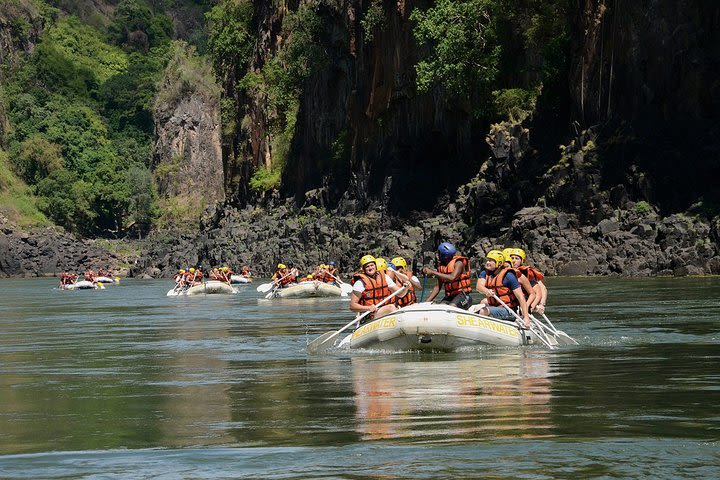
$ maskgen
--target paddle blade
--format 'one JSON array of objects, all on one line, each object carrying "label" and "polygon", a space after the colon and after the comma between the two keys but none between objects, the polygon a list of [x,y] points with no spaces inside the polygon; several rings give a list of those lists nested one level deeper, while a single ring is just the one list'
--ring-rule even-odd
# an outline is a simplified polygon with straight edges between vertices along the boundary
[{"label": "paddle blade", "polygon": [[342,295],[345,296],[349,295],[352,291],[352,287],[351,285],[346,283],[342,283],[341,285],[340,283],[340,287]]},{"label": "paddle blade", "polygon": [[337,331],[328,331],[315,339],[308,344],[307,347],[308,352],[313,353],[318,353],[326,350],[332,347],[335,342],[331,340],[333,337],[337,336]]},{"label": "paddle blade", "polygon": [[272,289],[272,288],[274,284],[273,282],[269,282],[271,283],[267,283],[259,285],[256,289],[259,292],[265,293]]},{"label": "paddle blade", "polygon": [[579,343],[573,338],[563,331],[558,330],[556,334],[556,337],[561,345],[579,345]]}]

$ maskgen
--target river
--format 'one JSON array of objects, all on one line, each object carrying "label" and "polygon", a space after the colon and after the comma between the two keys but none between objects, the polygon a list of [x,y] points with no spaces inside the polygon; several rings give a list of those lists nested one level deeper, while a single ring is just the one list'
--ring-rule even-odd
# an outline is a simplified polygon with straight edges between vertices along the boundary
[{"label": "river", "polygon": [[171,282],[127,279],[102,291],[57,291],[54,278],[0,280],[0,478],[214,478],[643,478],[720,478],[720,278],[636,279],[550,278],[548,314],[555,324],[576,338],[581,345],[550,351],[540,346],[517,348],[481,347],[455,353],[422,354],[332,351],[310,356],[304,346],[318,335],[350,322],[346,300],[265,300],[255,291],[258,281],[233,296],[165,297]]}]

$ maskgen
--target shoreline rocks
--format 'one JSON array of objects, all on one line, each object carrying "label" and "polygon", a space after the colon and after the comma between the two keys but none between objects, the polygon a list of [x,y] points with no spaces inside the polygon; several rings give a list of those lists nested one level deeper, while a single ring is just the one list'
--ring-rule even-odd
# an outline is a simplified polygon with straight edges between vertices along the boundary
[{"label": "shoreline rocks", "polygon": [[[304,272],[319,263],[334,260],[345,276],[354,271],[359,257],[366,253],[387,257],[402,256],[417,269],[434,262],[436,246],[443,241],[453,242],[470,260],[474,270],[481,266],[484,255],[489,249],[518,246],[526,250],[529,262],[550,276],[622,276],[626,277],[720,275],[719,223],[677,213],[663,219],[652,210],[631,205],[630,209],[617,211],[593,225],[583,225],[577,215],[542,207],[529,207],[516,212],[511,223],[494,236],[478,235],[481,225],[467,225],[456,212],[439,216],[419,215],[408,220],[387,216],[379,206],[359,215],[342,215],[314,206],[298,209],[289,200],[243,209],[219,206],[207,213],[201,225],[203,231],[195,233],[158,232],[140,242],[119,240],[120,245],[131,244],[141,252],[121,256],[110,252],[95,240],[79,239],[50,227],[26,232],[0,217],[0,277],[51,276],[65,270],[78,272],[88,268],[109,268],[132,277],[145,278],[172,277],[178,268],[201,265],[206,268],[227,265],[235,269],[248,264],[255,275],[269,276],[277,263],[293,262]],[[444,211],[459,211],[451,202]]]},{"label": "shoreline rocks", "polygon": [[453,242],[461,252],[469,257],[474,269],[478,269],[487,250],[512,246],[525,248],[529,261],[550,276],[616,276],[639,277],[662,275],[684,276],[720,274],[720,253],[717,228],[705,221],[679,214],[661,218],[654,212],[641,209],[615,211],[612,217],[603,219],[595,225],[581,225],[577,215],[560,212],[544,207],[523,208],[514,215],[511,225],[491,237],[476,234],[478,225],[467,225],[455,214],[423,218],[401,219],[385,216],[379,207],[360,215],[341,216],[314,206],[295,210],[289,200],[275,205],[239,209],[220,207],[207,218],[204,231],[196,235],[157,234],[148,240],[148,248],[131,268],[130,275],[172,276],[177,269],[200,264],[205,268],[224,265],[237,269],[247,263],[256,275],[270,275],[278,263],[294,262],[304,272],[321,262],[335,261],[345,276],[354,271],[359,257],[366,253],[387,257],[402,256],[417,268],[433,263],[435,246],[444,241]]},{"label": "shoreline rocks", "polygon": [[4,217],[0,215],[0,278],[15,277],[57,276],[61,271],[81,272],[87,269],[112,268],[114,272],[126,273],[126,259],[110,252],[92,240],[80,239],[51,227],[41,228],[25,231],[10,222]]}]

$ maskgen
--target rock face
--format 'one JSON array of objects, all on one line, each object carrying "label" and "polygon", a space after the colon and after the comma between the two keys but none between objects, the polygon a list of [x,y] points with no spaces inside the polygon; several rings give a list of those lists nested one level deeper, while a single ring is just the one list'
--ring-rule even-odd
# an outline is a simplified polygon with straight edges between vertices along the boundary
[{"label": "rock face", "polygon": [[[713,181],[720,173],[717,163],[706,160],[720,157],[720,78],[716,73],[720,60],[720,31],[717,27],[720,10],[719,2],[660,0],[618,1],[584,0],[575,4],[570,72],[569,81],[574,117],[581,130],[596,125],[598,133],[597,143],[602,157],[602,187],[607,191],[619,184],[624,184],[631,199],[648,201],[660,206],[664,214],[682,211],[697,201],[717,202],[718,194]],[[644,191],[639,193],[627,176],[644,175]],[[692,175],[673,175],[686,170],[689,159],[694,159]]]},{"label": "rock face", "polygon": [[153,162],[160,195],[166,197],[184,197],[200,205],[224,201],[224,167],[221,148],[221,129],[219,105],[219,94],[207,67],[209,85],[187,85],[181,74],[175,71],[193,67],[185,65],[186,57],[194,55],[190,49],[180,53],[168,69],[159,93],[154,113],[156,128],[156,139],[153,154]]},{"label": "rock face", "polygon": [[53,276],[63,271],[76,272],[81,272],[89,268],[97,270],[110,268],[116,272],[123,271],[127,260],[110,253],[93,242],[81,240],[51,228],[43,229],[31,232],[23,231],[0,216],[0,277],[23,276],[27,277],[36,276]]},{"label": "rock face", "polygon": [[[415,69],[419,50],[413,38],[410,14],[417,3],[413,0],[382,2],[384,21],[372,31],[371,40],[361,23],[372,2],[354,0],[335,4],[328,2],[314,2],[315,10],[322,20],[326,33],[322,47],[328,58],[325,66],[304,83],[291,152],[283,171],[282,195],[293,197],[299,205],[304,205],[307,191],[314,190],[322,205],[349,213],[362,211],[375,199],[382,197],[390,211],[402,214],[434,207],[435,200],[447,190],[453,191],[476,172],[488,148],[484,140],[487,128],[460,108],[451,107],[439,88],[422,96],[415,91]],[[268,60],[282,41],[278,31],[288,8],[271,8],[265,1],[256,11],[260,42],[258,49],[258,67]],[[262,98],[256,98],[250,110],[247,135],[252,150],[247,159],[255,165],[265,164],[267,157],[267,109]],[[240,203],[248,198],[239,191]]]},{"label": "rock face", "polygon": [[[17,53],[27,54],[32,52],[44,27],[44,20],[34,4],[30,2],[4,2],[0,12],[0,65],[13,68],[21,57]],[[0,71],[0,79],[2,74]]]},{"label": "rock face", "polygon": [[[30,2],[4,2],[0,10],[0,67],[0,84],[2,84],[4,75],[16,68],[23,55],[32,53],[37,42],[40,34],[44,28],[44,21],[35,5]],[[9,128],[9,124],[5,110],[4,102],[0,101],[0,146],[5,146],[5,136]]]}]

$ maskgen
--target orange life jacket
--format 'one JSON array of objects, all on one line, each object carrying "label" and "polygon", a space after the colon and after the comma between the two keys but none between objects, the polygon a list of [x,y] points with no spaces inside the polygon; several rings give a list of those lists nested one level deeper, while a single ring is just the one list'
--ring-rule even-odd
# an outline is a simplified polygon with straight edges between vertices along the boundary
[{"label": "orange life jacket", "polygon": [[390,290],[387,283],[385,274],[377,271],[374,277],[370,277],[362,273],[357,273],[353,276],[352,281],[353,285],[358,280],[362,281],[366,289],[362,293],[358,302],[362,306],[375,305],[379,303],[391,294]]},{"label": "orange life jacket", "polygon": [[[486,288],[493,290],[498,297],[507,305],[512,308],[519,306],[519,302],[513,293],[511,289],[503,285],[503,281],[507,273],[511,271],[515,273],[513,269],[506,268],[502,268],[500,272],[494,276],[490,276],[488,272],[486,279]],[[487,299],[490,306],[502,306],[494,297],[490,297]]]},{"label": "orange life jacket", "polygon": [[416,303],[417,299],[415,292],[414,287],[411,283],[405,296],[397,297],[396,303],[399,309],[400,308]]},{"label": "orange life jacket", "polygon": [[541,281],[544,279],[544,275],[540,271],[535,268],[530,266],[522,265],[517,269],[531,281]]},{"label": "orange life jacket", "polygon": [[438,272],[446,274],[452,274],[455,268],[455,265],[458,260],[462,261],[465,270],[452,282],[444,282],[445,295],[450,297],[458,294],[461,292],[470,293],[472,289],[470,281],[470,266],[467,258],[456,254],[446,265],[440,265],[438,268]]},{"label": "orange life jacket", "polygon": [[284,278],[281,277],[279,284],[281,287],[287,285],[296,281],[296,277],[291,274],[289,274]]}]

